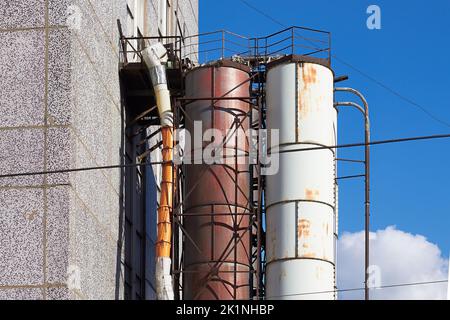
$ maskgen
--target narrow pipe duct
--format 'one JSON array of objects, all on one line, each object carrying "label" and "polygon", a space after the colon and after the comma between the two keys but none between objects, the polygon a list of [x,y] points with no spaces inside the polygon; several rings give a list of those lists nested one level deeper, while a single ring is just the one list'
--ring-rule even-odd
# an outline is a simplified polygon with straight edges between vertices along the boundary
[{"label": "narrow pipe duct", "polygon": [[166,70],[163,63],[167,62],[167,52],[165,48],[160,42],[148,47],[142,51],[142,57],[149,71],[155,94],[157,106],[161,121],[162,143],[162,157],[163,161],[162,170],[161,191],[158,212],[156,252],[156,292],[158,300],[174,300],[174,294],[171,273],[171,240],[172,232],[171,228],[172,198],[174,174],[172,166],[173,154],[173,113],[171,109],[170,97],[170,93],[168,89],[166,75]]}]

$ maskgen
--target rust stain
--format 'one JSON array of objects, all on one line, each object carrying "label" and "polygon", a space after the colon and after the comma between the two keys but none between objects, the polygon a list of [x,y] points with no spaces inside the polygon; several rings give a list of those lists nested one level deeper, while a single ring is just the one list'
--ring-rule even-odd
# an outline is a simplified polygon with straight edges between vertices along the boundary
[{"label": "rust stain", "polygon": [[320,105],[323,98],[323,95],[318,86],[319,84],[319,78],[317,66],[309,64],[301,64],[297,67],[302,69],[298,71],[299,76],[298,81],[298,96],[297,101],[299,124],[300,120],[307,119],[313,112],[317,112],[317,109]]},{"label": "rust stain", "polygon": [[298,222],[298,226],[297,230],[298,234],[298,238],[306,238],[310,236],[310,221],[306,219],[300,219]]},{"label": "rust stain", "polygon": [[310,251],[311,249],[310,239],[311,233],[311,224],[309,220],[307,219],[301,219],[298,221],[297,228],[298,237],[299,255],[302,257],[308,258],[312,258],[317,257],[315,253]]},{"label": "rust stain", "polygon": [[306,200],[316,200],[320,194],[319,190],[307,189],[305,189]]},{"label": "rust stain", "polygon": [[[298,92],[298,99],[297,103],[298,109],[298,114],[299,120],[307,118],[311,111],[310,100],[311,100],[310,95],[310,90],[309,86],[317,80],[317,71],[309,65],[301,64],[297,67],[301,69],[301,75],[298,80],[298,84],[297,88]],[[300,74],[300,70],[299,69],[298,74]],[[297,134],[298,137],[298,131]]]},{"label": "rust stain", "polygon": [[305,93],[304,92],[300,92],[298,96],[298,111],[300,119],[304,119],[307,118],[307,117],[310,112],[310,108],[306,98],[304,97]]},{"label": "rust stain", "polygon": [[308,65],[310,64],[305,64],[302,69],[302,74],[303,82],[305,86],[305,89],[309,84],[313,84],[317,82],[317,71],[314,66]]}]

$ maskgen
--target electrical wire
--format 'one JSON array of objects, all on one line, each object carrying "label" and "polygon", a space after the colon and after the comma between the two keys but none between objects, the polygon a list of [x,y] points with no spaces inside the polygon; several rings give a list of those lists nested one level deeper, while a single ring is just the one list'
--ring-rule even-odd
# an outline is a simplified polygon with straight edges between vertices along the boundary
[{"label": "electrical wire", "polygon": [[[407,97],[401,94],[397,91],[391,88],[382,82],[374,78],[363,71],[342,59],[335,55],[331,54],[332,57],[353,70],[357,72],[366,78],[397,97],[420,110],[433,120],[447,127],[450,127],[450,123],[446,121],[441,119],[428,110],[427,108]],[[254,6],[245,0],[238,0],[243,4],[275,23],[283,27],[283,28],[287,28],[287,26],[271,16],[260,9]],[[308,41],[311,44],[315,44],[307,39],[304,40]]]},{"label": "electrical wire", "polygon": [[257,12],[273,22],[283,27],[287,27],[285,25],[276,19],[272,17],[258,8],[254,6],[245,0],[240,0],[240,1],[253,10]]},{"label": "electrical wire", "polygon": [[[362,147],[368,145],[377,145],[399,143],[404,142],[421,141],[450,138],[450,134],[441,134],[439,135],[419,136],[384,140],[372,141],[368,143],[363,142],[359,143],[346,144],[331,146],[320,146],[298,149],[291,149],[280,151],[280,153],[295,152],[300,152],[329,149],[336,149],[356,147]],[[4,174],[0,175],[0,178],[6,178],[37,175],[54,174],[97,170],[123,168],[129,168],[168,163],[163,161],[157,161],[155,162],[151,162],[117,165],[99,166],[68,169],[64,169],[48,171],[42,171],[28,172]],[[240,155],[235,155],[233,156],[228,156],[231,158],[240,157]],[[248,157],[248,155],[242,155],[242,157]]]},{"label": "electrical wire", "polygon": [[360,74],[376,84],[402,100],[414,106],[420,110],[427,115],[427,116],[445,126],[450,127],[450,123],[446,121],[439,118],[429,111],[423,106],[414,101],[407,97],[401,94],[395,90],[389,87],[380,81],[376,79],[359,69],[338,57],[333,54],[332,53],[332,57],[339,61],[341,63],[347,66]]},{"label": "electrical wire", "polygon": [[366,143],[365,142],[359,143],[344,144],[332,146],[320,146],[312,147],[297,149],[289,149],[280,151],[277,153],[285,153],[305,151],[309,151],[329,149],[339,149],[357,147],[370,146],[386,144],[399,143],[405,142],[418,141],[438,139],[450,138],[450,134],[440,134],[442,135],[419,136],[413,137],[392,139],[373,141]]},{"label": "electrical wire", "polygon": [[156,162],[136,163],[131,164],[117,165],[99,166],[68,169],[65,169],[46,171],[24,172],[20,173],[16,173],[6,174],[0,175],[0,178],[20,177],[23,176],[44,175],[47,174],[56,174],[74,172],[88,171],[97,170],[109,169],[122,168],[131,168],[145,166],[149,166],[159,164],[163,164],[166,162],[160,161]]},{"label": "electrical wire", "polygon": [[[335,293],[344,292],[361,291],[366,289],[363,287],[356,288],[340,289],[324,291],[308,292],[292,294],[288,294],[276,296],[266,297],[266,299],[270,299],[286,297],[293,296],[312,295],[316,294]],[[371,287],[368,289],[376,289],[374,290],[383,289],[414,286],[423,285],[437,284],[448,283],[448,280],[434,280],[436,281],[414,282],[396,284],[384,285],[375,287]]]}]

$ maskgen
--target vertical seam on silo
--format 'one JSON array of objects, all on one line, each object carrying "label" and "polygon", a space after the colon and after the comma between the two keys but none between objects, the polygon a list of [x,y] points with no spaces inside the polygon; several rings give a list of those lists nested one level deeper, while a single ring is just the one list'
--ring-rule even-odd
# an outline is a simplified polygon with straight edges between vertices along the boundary
[{"label": "vertical seam on silo", "polygon": [[295,63],[295,142],[298,143],[299,139],[299,121],[298,117],[299,99],[299,86],[298,81],[299,83],[299,76],[298,78],[299,71],[298,73],[301,64],[299,64]]},{"label": "vertical seam on silo", "polygon": [[294,227],[295,233],[295,257],[298,258],[299,258],[298,251],[298,216],[298,202],[296,199],[295,204],[295,229]]}]

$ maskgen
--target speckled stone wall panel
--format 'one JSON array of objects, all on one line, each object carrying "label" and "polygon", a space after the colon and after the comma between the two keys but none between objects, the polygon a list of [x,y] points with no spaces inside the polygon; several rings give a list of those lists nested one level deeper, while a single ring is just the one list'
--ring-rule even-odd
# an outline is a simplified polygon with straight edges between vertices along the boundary
[{"label": "speckled stone wall panel", "polygon": [[105,33],[110,42],[116,45],[118,42],[117,23],[117,19],[121,19],[122,23],[125,24],[126,12],[126,8],[125,1],[119,0],[49,0],[49,24],[53,26],[67,26],[71,28],[76,29],[78,25],[84,18],[86,13],[91,16],[95,16],[95,18],[102,27],[101,31]]},{"label": "speckled stone wall panel", "polygon": [[[74,48],[76,60],[72,74],[76,99],[73,114],[73,127],[81,139],[95,159],[98,165],[104,165],[108,164],[108,154],[111,148],[112,114],[114,108],[117,112],[117,107],[110,98],[98,75],[94,69],[83,49],[78,46]],[[113,126],[120,126],[120,122]],[[115,149],[119,148],[115,145]]]},{"label": "speckled stone wall panel", "polygon": [[47,282],[51,284],[63,284],[67,283],[68,272],[69,234],[69,218],[70,210],[73,201],[71,197],[71,186],[60,186],[47,188],[47,210],[46,233],[46,268]]},{"label": "speckled stone wall panel", "polygon": [[[0,0],[0,39],[4,45],[0,46],[0,150],[8,150],[0,155],[0,173],[11,173],[65,169],[120,164],[121,124],[122,126],[118,69],[118,41],[117,18],[121,19],[125,34],[127,22],[126,2],[121,0]],[[120,199],[120,169],[99,170],[0,179],[0,298],[25,299],[105,299],[123,298],[124,250],[118,252]],[[147,0],[147,22],[152,36],[157,30],[157,5]],[[74,270],[79,272],[80,288],[67,288],[65,284]],[[46,3],[48,3],[48,24],[52,27],[46,30]],[[193,15],[188,6],[183,16]],[[148,298],[155,298],[150,285]],[[1,288],[18,285],[24,288]]]},{"label": "speckled stone wall panel", "polygon": [[71,31],[65,27],[60,29],[53,29],[49,30],[48,69],[48,123],[51,125],[66,125],[71,123],[72,115],[74,107],[74,96],[72,90],[72,81],[71,77],[72,71],[72,40]]},{"label": "speckled stone wall panel", "polygon": [[45,23],[45,0],[0,0],[0,7],[2,11],[0,22],[0,29],[24,28],[43,27]]},{"label": "speckled stone wall panel", "polygon": [[[47,142],[46,163],[47,171],[54,171],[68,169],[73,169],[73,148],[72,150],[74,136],[70,127],[51,127],[47,129]],[[62,173],[53,173],[47,175],[47,185],[65,184],[69,183],[69,172],[64,172]]]},{"label": "speckled stone wall panel", "polygon": [[148,0],[147,2],[146,0],[146,13],[147,15],[146,20],[145,31],[146,35],[153,36],[157,36],[158,34],[158,20],[157,16],[158,8],[158,4],[156,1],[152,1]]},{"label": "speckled stone wall panel", "polygon": [[[28,30],[26,31],[0,32],[0,40],[1,44],[0,49],[0,111],[0,127],[28,126],[35,125],[33,126],[42,125],[44,121],[44,91],[45,69],[44,56],[45,52],[44,45],[44,30]],[[2,16],[0,21],[4,21]]]},{"label": "speckled stone wall panel", "polygon": [[195,32],[195,31],[198,26],[198,2],[196,5],[195,1],[189,0],[181,0],[183,1],[178,1],[179,7],[180,12],[182,13],[186,23],[187,23],[189,28],[190,34],[195,34],[199,32]]},{"label": "speckled stone wall panel", "polygon": [[[75,193],[86,207],[96,218],[101,226],[110,233],[113,217],[118,217],[119,213],[118,210],[111,213],[112,203],[119,203],[119,194],[113,189],[106,173],[108,170],[92,170],[90,171],[82,171],[70,173],[70,181]],[[77,138],[74,143],[75,151],[76,149],[74,166],[78,168],[93,167],[95,163],[81,141]]]},{"label": "speckled stone wall panel", "polygon": [[116,287],[116,245],[108,235],[108,231],[103,226],[99,224],[95,216],[79,201],[75,201],[71,208],[70,219],[70,230],[77,230],[70,235],[69,254],[69,266],[78,272],[80,277],[79,282],[80,286],[79,291],[84,298],[91,299],[114,299]]},{"label": "speckled stone wall panel", "polygon": [[67,287],[51,287],[46,289],[46,300],[72,300],[76,299],[76,297],[74,293],[70,291]]},{"label": "speckled stone wall panel", "polygon": [[44,235],[43,225],[44,213],[44,198],[43,189],[39,188],[34,188],[26,189],[21,188],[17,189],[0,189],[0,249],[0,286],[29,285],[42,285],[44,281],[43,235]]},{"label": "speckled stone wall panel", "polygon": [[117,38],[113,39],[113,29],[117,29],[117,23],[115,17],[115,8],[114,4],[123,4],[123,7],[125,7],[124,1],[99,0],[89,0],[90,3],[93,9],[96,18],[99,22],[101,26],[101,32],[104,33],[108,40],[117,46],[118,40]]},{"label": "speckled stone wall panel", "polygon": [[[44,170],[44,129],[38,128],[19,128],[15,129],[8,129],[0,130],[0,150],[3,150],[0,159],[0,172],[3,174],[10,174],[36,171],[40,172]],[[8,186],[43,185],[43,175],[32,175],[27,176],[4,178],[0,179],[0,186]]]},{"label": "speckled stone wall panel", "polygon": [[[120,97],[118,83],[118,47],[117,42],[113,44],[109,35],[104,31],[104,27],[97,14],[93,9],[89,1],[80,1],[80,8],[82,15],[80,23],[80,28],[75,28],[71,29],[79,41],[72,44],[75,46],[80,46],[87,56],[91,64],[86,66],[93,70],[97,76],[96,80],[99,85],[104,84],[106,90],[118,107]],[[78,65],[74,65],[74,70],[77,70]]]},{"label": "speckled stone wall panel", "polygon": [[[122,127],[120,124],[125,121],[123,120],[119,110],[112,109],[111,114],[111,123],[113,124],[110,129],[110,133],[108,142],[109,144],[107,152],[107,163],[113,165],[121,163],[121,159],[122,131]],[[116,192],[120,194],[120,190],[121,168],[113,168],[106,171],[107,175],[108,175],[112,185]],[[125,128],[125,123],[123,125]]]},{"label": "speckled stone wall panel", "polygon": [[[77,4],[78,0],[48,0],[49,20],[49,26],[67,26],[69,21],[68,18],[71,17],[76,18],[73,14],[76,14],[76,8],[73,6]],[[71,20],[75,22],[77,21]]]},{"label": "speckled stone wall panel", "polygon": [[112,239],[116,242],[119,240],[119,232],[124,230],[120,230],[120,208],[121,206],[120,201],[123,200],[118,197],[110,197],[112,198],[108,199],[107,204],[109,207],[108,221],[109,225],[109,231]]},{"label": "speckled stone wall panel", "polygon": [[46,289],[40,288],[0,288],[0,300],[42,300],[44,297],[44,290]]},{"label": "speckled stone wall panel", "polygon": [[[66,26],[72,41],[72,46],[80,46],[87,55],[93,69],[98,73],[98,77],[97,81],[104,85],[118,107],[120,99],[118,81],[118,51],[117,20],[120,11],[117,7],[122,2],[117,0],[113,1],[99,0],[94,1],[82,0],[68,1],[50,0],[49,6],[50,16],[50,24],[61,25]],[[122,3],[123,10],[126,10],[126,6]],[[73,65],[73,70],[77,69],[77,65]],[[72,57],[75,53],[76,52],[72,52]]]}]

